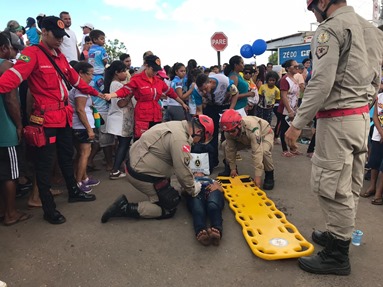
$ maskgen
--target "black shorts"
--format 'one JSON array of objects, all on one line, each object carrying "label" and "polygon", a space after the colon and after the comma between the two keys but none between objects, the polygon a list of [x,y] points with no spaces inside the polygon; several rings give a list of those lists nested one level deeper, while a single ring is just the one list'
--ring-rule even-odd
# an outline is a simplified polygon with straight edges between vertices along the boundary
[{"label": "black shorts", "polygon": [[19,159],[17,153],[18,149],[17,145],[12,147],[0,147],[0,181],[5,181],[18,179],[19,177]]},{"label": "black shorts", "polygon": [[94,140],[89,140],[89,136],[86,129],[73,129],[73,137],[75,142],[78,143],[92,143],[93,141]]},{"label": "black shorts", "polygon": [[368,161],[368,164],[370,168],[383,172],[383,143],[381,143],[377,141],[372,140],[371,143],[371,150]]}]

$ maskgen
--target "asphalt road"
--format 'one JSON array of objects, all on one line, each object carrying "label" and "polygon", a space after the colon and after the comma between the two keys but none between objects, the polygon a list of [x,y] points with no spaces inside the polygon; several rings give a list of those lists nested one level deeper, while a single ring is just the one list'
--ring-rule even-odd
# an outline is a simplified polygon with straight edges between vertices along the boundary
[{"label": "asphalt road", "polygon": [[[219,247],[212,246],[204,247],[195,240],[191,217],[183,200],[175,217],[167,220],[119,219],[112,220],[106,224],[101,224],[100,219],[104,210],[119,194],[125,194],[130,201],[137,201],[145,198],[124,179],[114,181],[108,180],[108,173],[102,170],[93,173],[94,177],[101,179],[101,184],[93,189],[97,197],[96,201],[89,203],[67,203],[66,194],[56,197],[58,208],[67,218],[67,223],[57,226],[51,225],[43,220],[41,210],[27,211],[35,215],[32,219],[10,227],[0,226],[0,281],[6,282],[9,287],[72,286],[238,286],[351,286],[382,286],[383,247],[382,243],[383,233],[381,220],[383,213],[383,206],[372,206],[369,199],[361,198],[357,219],[357,228],[364,232],[361,247],[350,246],[352,270],[350,277],[311,275],[299,269],[296,259],[269,261],[256,257],[251,251],[242,235],[241,226],[235,221],[234,214],[226,204],[223,212],[224,224],[223,238]],[[303,155],[292,158],[281,158],[281,146],[276,144],[273,153],[276,168],[275,172],[276,182],[274,190],[266,192],[268,196],[307,240],[311,241],[310,236],[313,228],[323,229],[324,221],[316,197],[310,190],[310,178],[311,164],[310,159]],[[238,166],[240,174],[252,174],[249,151],[242,151],[241,155],[243,159]],[[27,205],[25,197],[16,202],[21,210],[25,210]],[[213,177],[223,169],[222,164],[214,172]],[[300,145],[300,150],[305,153],[307,145]],[[315,245],[316,252],[321,249]],[[101,167],[101,158],[98,163]]]}]

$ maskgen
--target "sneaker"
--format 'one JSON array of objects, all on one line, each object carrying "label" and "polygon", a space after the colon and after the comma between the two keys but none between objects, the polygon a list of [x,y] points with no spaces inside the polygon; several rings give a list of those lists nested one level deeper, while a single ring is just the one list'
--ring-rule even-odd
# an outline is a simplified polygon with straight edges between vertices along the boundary
[{"label": "sneaker", "polygon": [[87,179],[82,181],[83,184],[90,187],[99,185],[100,184],[100,180],[92,178],[87,177],[89,178]]},{"label": "sneaker", "polygon": [[82,182],[77,184],[79,189],[83,192],[85,193],[89,193],[93,190],[92,189],[90,186],[86,185]]},{"label": "sneaker", "polygon": [[109,179],[113,180],[122,178],[126,177],[126,173],[124,173],[119,170],[116,172],[110,172]]}]

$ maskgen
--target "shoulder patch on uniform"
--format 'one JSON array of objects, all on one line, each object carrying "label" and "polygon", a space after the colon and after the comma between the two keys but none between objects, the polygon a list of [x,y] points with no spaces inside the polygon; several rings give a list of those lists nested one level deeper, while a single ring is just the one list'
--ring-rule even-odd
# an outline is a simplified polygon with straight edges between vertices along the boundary
[{"label": "shoulder patch on uniform", "polygon": [[21,54],[19,58],[17,59],[23,61],[27,63],[30,61],[30,57],[25,55]]},{"label": "shoulder patch on uniform", "polygon": [[259,129],[258,127],[254,127],[252,130],[253,133]]},{"label": "shoulder patch on uniform", "polygon": [[188,145],[183,145],[182,150],[184,152],[190,153],[191,151],[191,147]]},{"label": "shoulder patch on uniform", "polygon": [[317,42],[320,44],[323,44],[328,42],[330,38],[330,36],[329,32],[325,31],[324,31],[320,33],[317,38]]},{"label": "shoulder patch on uniform", "polygon": [[184,157],[184,162],[186,166],[189,166],[190,162],[190,158],[187,156],[188,157]]},{"label": "shoulder patch on uniform", "polygon": [[320,59],[325,55],[327,54],[329,50],[329,46],[325,45],[326,46],[320,46],[316,48],[316,52],[315,53],[318,59]]}]

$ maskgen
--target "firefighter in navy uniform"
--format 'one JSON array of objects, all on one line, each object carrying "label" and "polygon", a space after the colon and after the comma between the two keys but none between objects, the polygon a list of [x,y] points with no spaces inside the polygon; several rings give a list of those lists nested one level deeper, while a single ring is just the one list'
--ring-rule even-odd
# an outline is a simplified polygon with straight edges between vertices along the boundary
[{"label": "firefighter in navy uniform", "polygon": [[83,193],[78,187],[74,175],[72,160],[73,155],[72,132],[72,121],[73,109],[68,103],[69,84],[65,83],[64,77],[74,87],[87,94],[104,97],[84,82],[69,64],[59,48],[64,36],[70,37],[65,33],[65,26],[61,19],[54,16],[44,17],[42,24],[42,39],[40,45],[42,49],[47,52],[63,73],[63,78],[59,74],[46,54],[37,46],[31,46],[24,49],[16,64],[0,77],[0,93],[6,93],[19,86],[21,82],[27,79],[30,90],[34,100],[31,117],[31,122],[38,125],[42,125],[46,138],[46,144],[41,147],[34,147],[36,179],[44,213],[44,219],[52,224],[60,224],[66,221],[65,217],[57,210],[54,200],[50,192],[51,180],[51,172],[54,162],[54,155],[57,147],[57,157],[69,194],[68,202],[91,201],[96,199],[95,195]]},{"label": "firefighter in navy uniform", "polygon": [[214,124],[211,118],[205,115],[200,115],[192,118],[191,121],[172,121],[156,125],[152,127],[141,136],[139,140],[132,145],[129,152],[129,158],[126,162],[126,170],[127,178],[132,185],[138,190],[147,196],[149,200],[136,203],[130,203],[124,195],[120,196],[102,215],[101,222],[105,223],[112,217],[154,218],[159,219],[171,218],[176,213],[176,208],[180,200],[179,194],[170,184],[170,177],[175,174],[184,191],[193,196],[198,194],[200,186],[195,184],[194,177],[190,169],[189,165],[191,158],[190,152],[192,144],[197,142],[208,143],[212,138],[214,131]]}]

